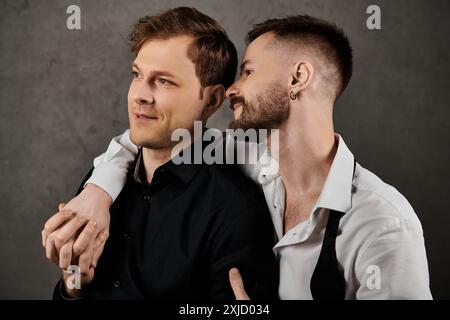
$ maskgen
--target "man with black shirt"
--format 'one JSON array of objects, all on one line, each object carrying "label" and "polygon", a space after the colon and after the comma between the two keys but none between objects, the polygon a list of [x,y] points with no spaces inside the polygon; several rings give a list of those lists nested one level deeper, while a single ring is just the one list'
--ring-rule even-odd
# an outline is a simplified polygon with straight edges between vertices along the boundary
[{"label": "man with black shirt", "polygon": [[[48,257],[64,270],[72,264],[78,264],[81,272],[81,290],[66,285],[71,274],[63,271],[63,278],[55,289],[54,298],[139,299],[230,299],[234,297],[228,279],[229,269],[236,266],[244,273],[248,290],[256,298],[273,298],[277,296],[277,264],[272,248],[274,244],[274,231],[261,189],[243,175],[234,165],[176,164],[171,152],[176,142],[171,141],[171,133],[180,127],[193,133],[194,121],[205,122],[222,104],[226,88],[233,82],[237,63],[236,50],[223,29],[213,20],[194,9],[177,8],[155,16],[146,16],[135,25],[131,38],[136,56],[132,69],[133,78],[128,95],[128,107],[131,140],[139,147],[139,152],[130,171],[124,188],[111,208],[111,220],[110,237],[97,264],[90,259],[93,248],[81,248],[78,241],[98,227],[90,221],[76,241],[72,240],[59,246],[56,252],[50,249],[58,240],[50,236],[44,239]],[[69,229],[75,224],[84,225],[86,219],[70,219],[70,213],[62,212],[46,224]],[[183,145],[185,152],[195,145]]]}]

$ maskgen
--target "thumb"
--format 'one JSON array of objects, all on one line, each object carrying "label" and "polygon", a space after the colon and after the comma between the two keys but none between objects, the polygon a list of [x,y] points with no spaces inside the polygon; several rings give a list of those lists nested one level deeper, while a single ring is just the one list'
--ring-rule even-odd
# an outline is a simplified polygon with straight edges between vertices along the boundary
[{"label": "thumb", "polygon": [[236,268],[231,268],[229,272],[229,280],[236,300],[251,300],[245,291],[245,290],[242,278],[238,269]]},{"label": "thumb", "polygon": [[63,210],[65,205],[67,204],[64,203],[59,203],[58,208],[59,211]]}]

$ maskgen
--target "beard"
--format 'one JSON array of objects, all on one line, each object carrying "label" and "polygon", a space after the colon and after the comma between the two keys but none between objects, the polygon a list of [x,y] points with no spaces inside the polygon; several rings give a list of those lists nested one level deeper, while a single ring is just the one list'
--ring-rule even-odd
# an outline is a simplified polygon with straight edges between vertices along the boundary
[{"label": "beard", "polygon": [[231,103],[235,103],[238,102],[242,104],[242,112],[239,118],[232,121],[229,125],[229,129],[241,129],[245,130],[249,129],[253,129],[257,130],[262,129],[278,129],[287,121],[289,114],[289,99],[283,87],[277,83],[273,83],[264,90],[252,101],[246,100],[242,97],[235,97],[231,99]]}]

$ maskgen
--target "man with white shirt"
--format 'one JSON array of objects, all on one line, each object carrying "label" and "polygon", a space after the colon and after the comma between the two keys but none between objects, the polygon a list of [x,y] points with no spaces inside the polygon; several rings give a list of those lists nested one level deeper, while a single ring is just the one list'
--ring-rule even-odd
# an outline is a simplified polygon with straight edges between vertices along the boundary
[{"label": "man with white shirt", "polygon": [[[243,166],[244,172],[261,184],[269,207],[278,238],[274,250],[280,261],[280,281],[279,294],[282,299],[431,299],[427,261],[421,224],[407,200],[394,188],[357,163],[341,136],[335,133],[332,118],[334,103],[346,88],[352,73],[352,50],[347,38],[339,28],[325,21],[304,15],[273,19],[255,26],[248,34],[248,46],[241,67],[240,77],[227,91],[235,117],[230,128],[279,129],[279,144],[268,146],[270,151],[262,155],[259,163],[267,163],[268,157],[280,170],[261,165]],[[68,204],[76,211],[95,221],[105,221],[108,209],[108,193],[113,200],[121,190],[130,161],[134,158],[136,151],[126,132],[121,136],[114,138],[105,154],[95,159],[95,169],[84,191]],[[234,269],[229,275],[237,299],[247,298],[238,270]]]}]

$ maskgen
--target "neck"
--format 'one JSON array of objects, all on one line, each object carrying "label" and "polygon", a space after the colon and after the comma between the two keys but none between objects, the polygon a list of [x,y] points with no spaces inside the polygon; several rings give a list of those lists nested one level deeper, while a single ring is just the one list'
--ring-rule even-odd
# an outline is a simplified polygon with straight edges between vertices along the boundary
[{"label": "neck", "polygon": [[[151,183],[154,173],[157,168],[165,163],[171,159],[173,155],[178,154],[183,150],[192,146],[195,141],[202,138],[203,130],[201,123],[196,122],[193,128],[187,131],[189,132],[188,136],[181,136],[182,140],[172,146],[167,148],[157,149],[143,148],[143,161],[145,169],[146,176],[146,180]],[[191,152],[195,152],[193,149]]]},{"label": "neck", "polygon": [[307,194],[320,194],[327,176],[336,152],[337,146],[335,139],[332,117],[332,105],[310,105],[306,106],[300,105],[291,106],[293,111],[285,124],[280,128],[279,137],[279,148],[278,153],[279,159],[279,169],[288,194],[291,189],[298,195]]},{"label": "neck", "polygon": [[151,183],[154,173],[157,168],[171,159],[171,148],[165,149],[155,149],[143,148],[142,152],[143,160],[146,176],[146,180]]}]

